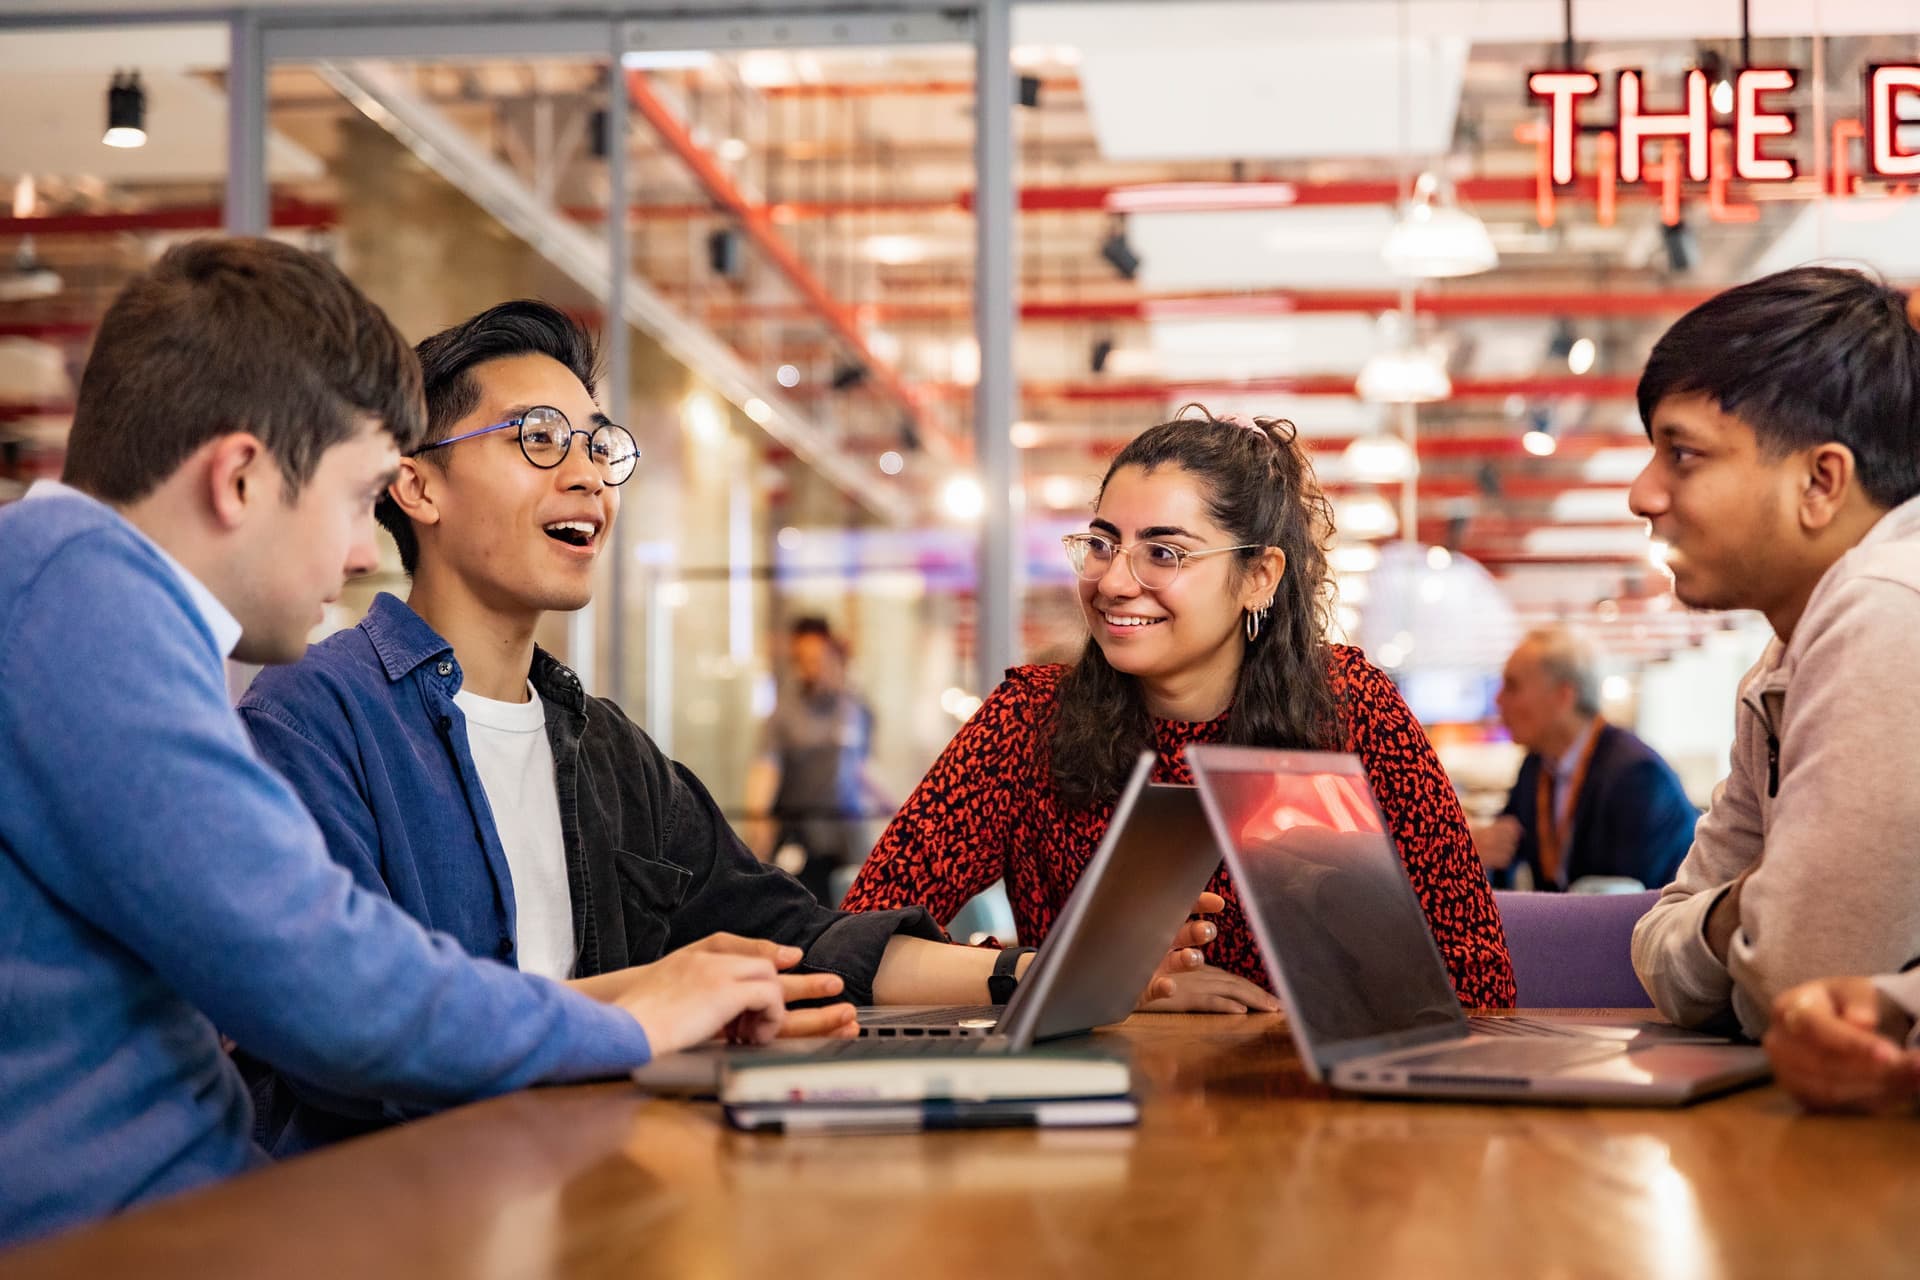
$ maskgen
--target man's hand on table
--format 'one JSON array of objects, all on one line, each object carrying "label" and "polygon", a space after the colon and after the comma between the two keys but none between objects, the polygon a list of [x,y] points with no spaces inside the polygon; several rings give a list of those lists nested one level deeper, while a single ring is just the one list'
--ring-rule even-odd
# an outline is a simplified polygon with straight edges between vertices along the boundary
[{"label": "man's hand on table", "polygon": [[1914,1023],[1912,1018],[1866,977],[1822,979],[1790,988],[1775,1000],[1764,1042],[1779,1084],[1810,1109],[1826,1111],[1885,1112],[1912,1106],[1920,1094],[1920,1051],[1901,1048]]}]

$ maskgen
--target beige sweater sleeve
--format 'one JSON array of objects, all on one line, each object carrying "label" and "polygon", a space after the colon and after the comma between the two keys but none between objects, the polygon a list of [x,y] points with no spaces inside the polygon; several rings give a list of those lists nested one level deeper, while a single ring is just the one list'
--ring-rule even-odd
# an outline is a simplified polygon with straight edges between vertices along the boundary
[{"label": "beige sweater sleeve", "polygon": [[1874,982],[1886,996],[1908,1013],[1914,1024],[1906,1040],[1907,1046],[1920,1048],[1920,968],[1895,975],[1886,975],[1875,978]]},{"label": "beige sweater sleeve", "polygon": [[1661,1012],[1678,1025],[1697,1027],[1729,1019],[1734,979],[1705,943],[1705,917],[1726,886],[1759,861],[1763,839],[1759,792],[1765,785],[1765,730],[1752,714],[1738,714],[1731,772],[1715,789],[1706,812],[1697,825],[1694,842],[1675,877],[1634,930],[1631,955],[1640,980]]},{"label": "beige sweater sleeve", "polygon": [[1735,982],[1735,1009],[1750,1034],[1764,1031],[1769,1004],[1780,992],[1803,981],[1842,975],[1898,972],[1920,952],[1920,590],[1872,574],[1859,574],[1818,596],[1801,624],[1796,662],[1780,725],[1779,788],[1768,823],[1764,856],[1742,892],[1740,927],[1731,943],[1728,968]]}]

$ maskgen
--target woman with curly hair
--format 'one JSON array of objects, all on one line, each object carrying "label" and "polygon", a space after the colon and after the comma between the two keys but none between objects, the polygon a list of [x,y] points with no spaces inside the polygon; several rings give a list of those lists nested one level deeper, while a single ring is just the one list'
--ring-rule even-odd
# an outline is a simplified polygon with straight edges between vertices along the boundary
[{"label": "woman with curly hair", "polygon": [[[1425,736],[1390,680],[1355,649],[1327,641],[1331,594],[1325,551],[1332,516],[1292,424],[1276,419],[1220,420],[1202,411],[1151,427],[1123,448],[1106,472],[1088,529],[1064,539],[1090,636],[1077,664],[1015,667],[948,746],[874,848],[842,905],[850,911],[924,905],[944,924],[975,894],[1004,878],[1022,942],[1038,944],[1065,904],[1104,832],[1132,763],[1145,748],[1158,753],[1155,782],[1191,783],[1183,748],[1195,742],[1354,752],[1360,757],[1464,1006],[1512,1006],[1515,985],[1498,915],[1460,805]],[[1226,901],[1203,964],[1174,976],[1174,994],[1146,1008],[1230,1011],[1274,1008],[1256,942],[1224,867],[1208,887]]]}]

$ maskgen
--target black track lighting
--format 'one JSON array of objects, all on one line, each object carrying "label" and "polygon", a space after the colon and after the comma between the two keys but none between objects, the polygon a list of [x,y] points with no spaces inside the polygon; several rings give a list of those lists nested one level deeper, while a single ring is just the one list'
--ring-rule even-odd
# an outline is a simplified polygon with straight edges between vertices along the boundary
[{"label": "black track lighting", "polygon": [[1042,84],[1040,77],[1026,73],[1017,78],[1017,101],[1020,106],[1028,108],[1037,108],[1039,104]]},{"label": "black track lighting", "polygon": [[1697,260],[1697,247],[1690,229],[1683,222],[1662,226],[1662,240],[1669,270],[1677,274],[1689,272]]},{"label": "black track lighting", "polygon": [[857,363],[843,363],[836,366],[831,378],[831,385],[834,391],[845,392],[861,385],[867,377],[867,370],[864,365]]},{"label": "black track lighting", "polygon": [[1092,373],[1099,374],[1103,372],[1107,362],[1114,349],[1114,341],[1109,337],[1101,337],[1094,342],[1090,354],[1090,365]]},{"label": "black track lighting", "polygon": [[731,228],[723,227],[710,232],[707,239],[707,246],[709,266],[714,274],[730,280],[738,280],[744,272],[744,257],[739,234]]},{"label": "black track lighting", "polygon": [[108,91],[107,124],[102,140],[105,145],[121,148],[137,148],[146,144],[145,117],[146,103],[144,90],[137,72],[116,73]]},{"label": "black track lighting", "polygon": [[1128,242],[1124,222],[1116,217],[1107,236],[1100,246],[1100,254],[1124,279],[1133,280],[1136,276],[1142,261]]}]

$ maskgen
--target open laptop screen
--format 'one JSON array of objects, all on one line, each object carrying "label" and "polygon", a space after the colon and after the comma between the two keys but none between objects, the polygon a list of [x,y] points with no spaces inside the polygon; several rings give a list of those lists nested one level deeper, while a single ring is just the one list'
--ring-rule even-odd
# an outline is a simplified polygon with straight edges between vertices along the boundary
[{"label": "open laptop screen", "polygon": [[1420,1029],[1459,1024],[1463,1018],[1445,968],[1357,757],[1343,754],[1195,746],[1189,753],[1201,791],[1208,801],[1236,884],[1296,1029],[1320,1062],[1340,1059],[1366,1042],[1368,1050]]}]

